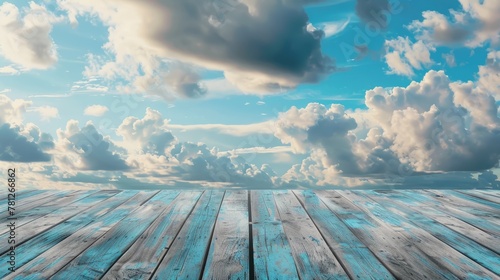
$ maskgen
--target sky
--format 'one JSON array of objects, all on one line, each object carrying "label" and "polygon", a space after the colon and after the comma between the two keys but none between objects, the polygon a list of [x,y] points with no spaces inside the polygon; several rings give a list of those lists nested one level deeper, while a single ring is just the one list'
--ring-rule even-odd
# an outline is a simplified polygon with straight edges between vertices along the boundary
[{"label": "sky", "polygon": [[500,1],[494,0],[204,0],[86,0],[47,0],[43,1],[2,1],[0,8],[0,168],[16,168],[19,184],[26,187],[52,189],[160,189],[237,188],[260,189],[291,188],[500,188],[500,17]]}]

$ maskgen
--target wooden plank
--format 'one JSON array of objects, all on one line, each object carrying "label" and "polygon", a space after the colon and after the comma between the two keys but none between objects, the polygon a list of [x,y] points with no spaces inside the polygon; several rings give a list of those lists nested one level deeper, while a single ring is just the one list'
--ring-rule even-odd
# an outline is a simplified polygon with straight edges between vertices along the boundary
[{"label": "wooden plank", "polygon": [[[50,278],[52,279],[69,279],[74,275],[78,275],[83,279],[100,279],[107,271],[124,253],[164,210],[166,209],[165,204],[169,204],[180,194],[176,191],[164,191],[157,194],[150,199],[145,203],[139,206],[139,202],[136,202],[137,208],[124,210],[124,214],[121,218],[115,219],[114,225],[107,231],[95,242],[88,248]],[[117,208],[112,212],[117,212]]]},{"label": "wooden plank", "polygon": [[263,190],[259,191],[252,190],[250,193],[253,246],[254,273],[256,279],[267,279],[294,280],[299,279],[292,252],[284,231],[282,223],[277,210],[272,191]]},{"label": "wooden plank", "polygon": [[[72,217],[90,207],[100,202],[104,199],[114,196],[117,192],[101,191],[76,202],[68,206],[62,207],[57,210],[42,217],[28,224],[20,226],[16,232],[16,247],[39,234]],[[2,243],[0,246],[0,254],[4,254],[9,249],[10,245],[6,243]],[[0,235],[0,238],[5,238],[6,241],[10,232],[5,233]]]},{"label": "wooden plank", "polygon": [[149,279],[165,254],[180,230],[185,221],[200,197],[202,193],[201,191],[190,191],[192,192],[183,191],[172,203],[165,205],[165,209],[146,231],[136,241],[109,270],[101,279]]},{"label": "wooden plank", "polygon": [[[318,196],[347,226],[356,236],[360,240],[368,247],[394,276],[399,279],[458,279],[452,273],[434,263],[434,260],[419,248],[416,244],[401,233],[404,229],[398,229],[392,226],[388,226],[386,222],[375,219],[373,215],[364,209],[359,207],[341,195],[345,193],[344,191],[316,191]],[[395,224],[399,221],[393,221]]]},{"label": "wooden plank", "polygon": [[[73,234],[80,229],[93,222],[99,219],[120,205],[128,202],[129,208],[121,212],[124,216],[131,207],[135,207],[142,202],[147,201],[154,193],[149,192],[123,191],[108,199],[103,200],[91,207],[65,221],[54,226],[50,230],[40,233],[19,246],[16,246],[16,253],[18,256],[16,259],[16,265],[20,267]],[[0,256],[0,260],[4,261],[5,255]],[[85,243],[75,242],[84,246]]]},{"label": "wooden plank", "polygon": [[[74,192],[50,202],[37,207],[27,211],[23,211],[16,214],[16,226],[18,227],[23,226],[46,215],[70,204],[76,201],[84,198],[97,191],[93,190],[91,191],[78,191]],[[6,228],[0,228],[0,235],[10,230]]]},{"label": "wooden plank", "polygon": [[298,272],[301,279],[318,279],[322,278],[345,279],[349,279],[346,273],[330,249],[314,224],[295,196],[291,191],[275,191],[274,195],[279,216],[282,221],[285,233],[289,241]]},{"label": "wooden plank", "polygon": [[16,199],[16,201],[20,201],[31,196],[39,194],[44,192],[46,191],[34,189],[27,189],[17,190],[13,193],[9,192],[7,192],[7,188],[4,188],[5,192],[1,195],[0,204],[1,205],[6,205],[8,198],[8,194],[14,194],[10,197]]},{"label": "wooden plank", "polygon": [[478,189],[474,190],[474,192],[481,193],[486,195],[493,196],[497,198],[500,198],[500,190],[491,190],[493,189],[485,190]]},{"label": "wooden plank", "polygon": [[374,214],[377,219],[387,221],[397,221],[397,226],[405,229],[405,235],[412,239],[416,245],[442,267],[450,271],[460,279],[496,279],[495,274],[491,273],[488,269],[496,273],[498,269],[495,259],[500,259],[495,253],[483,247],[462,235],[431,219],[406,207],[405,203],[398,200],[388,198],[380,194],[369,196],[365,192],[353,191],[342,194],[355,203],[363,207]]},{"label": "wooden plank", "polygon": [[373,254],[349,229],[316,195],[312,190],[306,191],[293,191],[320,231],[322,235],[351,279],[395,279],[389,271],[384,266]]},{"label": "wooden plank", "polygon": [[368,195],[382,195],[389,198],[403,202],[405,206],[410,208],[414,211],[418,212],[446,226],[451,229],[472,239],[483,246],[488,248],[496,253],[500,253],[500,237],[494,236],[469,223],[463,221],[453,216],[442,211],[438,208],[424,203],[431,199],[413,191],[384,191],[382,194],[378,191],[366,191]]},{"label": "wooden plank", "polygon": [[435,194],[437,199],[441,201],[445,201],[450,204],[457,208],[461,209],[465,209],[472,214],[488,220],[490,222],[500,225],[500,208],[496,207],[494,203],[490,203],[487,201],[479,199],[456,192],[454,192],[447,190],[424,190],[428,192]]},{"label": "wooden plank", "polygon": [[497,204],[499,208],[500,206],[500,197],[497,197],[491,194],[487,194],[473,190],[457,190],[458,192],[471,196],[488,201]]},{"label": "wooden plank", "polygon": [[248,203],[248,191],[242,190],[227,190],[218,215],[203,275],[203,279],[250,279],[250,273],[249,228]]},{"label": "wooden plank", "polygon": [[[40,193],[23,199],[17,198],[15,204],[14,208],[16,213],[21,213],[27,211],[46,203],[66,196],[76,191],[58,191],[54,192],[50,191],[44,191]],[[9,215],[9,211],[2,211],[0,214],[0,219],[6,219]]]},{"label": "wooden plank", "polygon": [[[441,197],[439,197],[432,193],[423,191],[407,191],[401,190],[400,192],[410,195],[421,202],[437,209],[442,212],[452,216],[463,221],[472,225],[486,232],[495,237],[500,237],[500,226],[489,221],[490,217],[486,217],[483,215],[488,215],[488,213],[455,203],[450,203],[446,200]],[[472,214],[475,213],[476,215]]]},{"label": "wooden plank", "polygon": [[222,191],[217,191],[212,190],[205,191],[196,206],[172,244],[164,258],[159,265],[152,278],[153,279],[198,279],[202,273],[202,269],[216,219],[224,194]]}]

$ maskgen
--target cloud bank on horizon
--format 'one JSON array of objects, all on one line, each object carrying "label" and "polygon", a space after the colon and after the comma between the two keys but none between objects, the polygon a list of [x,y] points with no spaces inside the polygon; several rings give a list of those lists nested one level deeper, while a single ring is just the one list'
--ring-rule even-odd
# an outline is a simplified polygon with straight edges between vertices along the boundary
[{"label": "cloud bank on horizon", "polygon": [[217,187],[240,188],[314,188],[319,187],[376,188],[500,188],[500,20],[500,2],[493,0],[457,0],[437,4],[404,0],[209,0],[156,0],[146,1],[112,0],[101,1],[51,0],[42,2],[4,2],[0,7],[0,87],[0,167],[18,167],[21,184],[42,188],[204,188]]}]

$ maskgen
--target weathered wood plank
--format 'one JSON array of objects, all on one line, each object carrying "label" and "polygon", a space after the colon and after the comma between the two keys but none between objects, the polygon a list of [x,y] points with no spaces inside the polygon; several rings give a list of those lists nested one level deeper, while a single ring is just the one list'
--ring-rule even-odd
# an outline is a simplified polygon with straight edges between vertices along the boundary
[{"label": "weathered wood plank", "polygon": [[500,206],[500,197],[499,197],[492,195],[492,192],[488,193],[485,194],[485,193],[474,190],[458,190],[456,191],[470,196],[472,196],[481,199],[486,200],[490,202],[492,202],[498,205],[499,208]]},{"label": "weathered wood plank", "polygon": [[[486,218],[483,218],[489,213],[455,203],[450,203],[442,197],[436,196],[436,194],[424,191],[401,191],[415,198],[419,198],[421,202],[437,209],[445,213],[470,224],[496,237],[500,237],[500,226],[489,221],[490,217],[486,216]],[[475,213],[476,215],[472,214]]]},{"label": "weathered wood plank", "polygon": [[[460,234],[433,220],[423,215],[408,208],[404,203],[399,200],[391,199],[381,195],[368,196],[366,192],[353,191],[343,194],[355,203],[363,207],[373,213],[378,219],[386,221],[399,221],[397,226],[405,229],[405,235],[412,239],[414,243],[443,268],[445,268],[450,271],[460,279],[466,279],[470,278],[481,279],[495,279],[496,275],[487,270],[489,269],[496,273],[497,267],[494,260],[496,254]],[[481,254],[485,260],[480,260],[476,257]]]},{"label": "weathered wood plank", "polygon": [[[116,194],[116,192],[102,191],[75,202],[71,205],[59,208],[58,210],[48,214],[26,225],[23,225],[19,227],[16,233],[16,247],[28,240],[60,223],[64,222],[67,219],[72,217],[90,207],[100,202],[104,199],[108,198]],[[0,246],[0,255],[6,252],[10,246],[3,242]],[[9,233],[0,234],[0,238],[8,238]]]},{"label": "weathered wood plank", "polygon": [[298,272],[301,279],[318,279],[323,278],[344,279],[348,279],[348,276],[330,249],[314,224],[295,196],[291,191],[275,191],[274,195],[279,216],[282,221],[284,230],[290,244]]},{"label": "weathered wood plank", "polygon": [[[21,213],[27,211],[44,204],[57,199],[62,198],[76,191],[68,191],[46,192],[47,191],[22,199],[16,199],[14,208],[16,213]],[[2,211],[0,214],[0,219],[8,218],[9,214],[7,211]]]},{"label": "weathered wood plank", "polygon": [[350,277],[352,279],[395,279],[392,275],[376,257],[372,253],[349,229],[316,195],[313,191],[293,191],[318,228],[331,249]]},{"label": "weathered wood plank", "polygon": [[149,279],[172,243],[185,221],[197,202],[203,191],[183,191],[173,202],[165,205],[165,210],[160,215],[152,224],[109,270],[102,279]]},{"label": "weathered wood plank", "polygon": [[[20,267],[73,234],[80,229],[105,215],[134,196],[138,198],[130,202],[131,207],[135,207],[143,201],[145,201],[151,197],[154,193],[139,192],[135,191],[123,191],[105,200],[101,200],[89,208],[68,219],[63,223],[59,223],[48,230],[37,235],[25,242],[19,246],[16,246],[16,253],[18,257],[16,261],[17,266]],[[4,253],[0,258],[3,261],[5,257]],[[87,245],[77,242],[81,246],[85,246]]]},{"label": "weathered wood plank", "polygon": [[444,193],[436,193],[429,191],[414,191],[418,194],[422,194],[428,196],[435,202],[434,205],[443,209],[448,213],[454,216],[459,219],[471,224],[497,237],[500,237],[500,226],[497,218],[493,217],[492,213],[479,209],[473,207],[466,202],[463,205],[461,201],[455,200],[451,197]]},{"label": "weathered wood plank", "polygon": [[282,223],[277,210],[272,191],[263,190],[259,191],[252,190],[250,193],[252,230],[253,242],[253,256],[255,276],[256,279],[266,279],[295,280],[299,278],[291,249],[285,234]]},{"label": "weathered wood plank", "polygon": [[[390,271],[396,278],[403,279],[458,279],[451,272],[441,267],[434,263],[433,259],[420,249],[412,241],[402,234],[403,228],[399,229],[389,225],[384,221],[381,222],[377,219],[368,211],[359,207],[343,196],[344,191],[316,191],[317,194],[320,198],[349,228],[377,257]],[[391,221],[397,225],[399,221]]]},{"label": "weathered wood plank", "polygon": [[[16,227],[24,226],[30,222],[34,221],[46,215],[70,204],[76,201],[84,198],[97,191],[76,191],[65,196],[58,198],[53,201],[31,209],[27,211],[22,211],[16,214]],[[0,228],[0,235],[10,230],[6,228]]]},{"label": "weathered wood plank", "polygon": [[467,209],[467,211],[474,215],[480,216],[482,218],[488,220],[488,221],[497,225],[500,225],[500,208],[496,207],[494,203],[490,203],[487,201],[474,198],[457,192],[453,192],[446,190],[423,190],[426,192],[432,193],[436,195],[436,199],[443,201],[452,205],[456,208],[461,209]]},{"label": "weathered wood plank", "polygon": [[218,215],[214,230],[213,236],[207,258],[203,275],[203,279],[249,279],[250,270],[249,265],[250,261],[249,257],[250,253],[249,248],[249,228],[248,205],[248,191],[240,190],[227,190]]},{"label": "weathered wood plank", "polygon": [[494,236],[469,223],[463,221],[449,214],[448,214],[436,207],[432,206],[432,203],[427,204],[424,202],[429,202],[430,198],[417,193],[413,191],[385,191],[381,193],[378,191],[366,191],[368,195],[382,195],[395,200],[403,202],[405,206],[430,218],[446,226],[451,229],[472,239],[483,246],[488,248],[496,253],[500,253],[500,237]]},{"label": "weathered wood plank", "polygon": [[224,194],[223,191],[205,191],[184,225],[170,248],[154,274],[152,279],[198,279],[201,275],[206,253],[207,252],[215,223]]},{"label": "weathered wood plank", "polygon": [[[78,275],[82,279],[100,279],[107,271],[124,253],[165,209],[165,204],[171,203],[178,195],[178,191],[166,191],[158,193],[145,203],[139,206],[136,202],[137,207],[126,211],[118,221],[95,242],[88,248],[69,263],[66,266],[50,278],[54,279],[68,279],[73,275]],[[112,212],[117,212],[117,208]]]},{"label": "weathered wood plank", "polygon": [[[42,252],[34,252],[30,249],[28,254],[32,254],[36,257],[19,268],[16,272],[9,275],[8,279],[47,279],[63,267],[96,241],[101,236],[130,212],[137,208],[144,198],[138,197],[136,191],[132,192],[128,191],[125,194],[121,194],[115,197],[106,201],[111,207],[117,207],[112,211],[107,213],[103,216],[92,221],[87,225],[77,230],[66,238],[60,241],[52,247]],[[150,197],[148,193],[145,198]],[[131,199],[132,196],[136,200]],[[55,228],[55,230],[62,230]]]},{"label": "weathered wood plank", "polygon": [[31,189],[25,189],[17,190],[13,193],[9,192],[8,193],[6,188],[5,188],[0,200],[0,205],[6,205],[7,201],[9,197],[9,194],[11,194],[11,199],[15,199],[16,201],[20,201],[29,197],[32,196],[45,192],[46,191],[41,190]]}]

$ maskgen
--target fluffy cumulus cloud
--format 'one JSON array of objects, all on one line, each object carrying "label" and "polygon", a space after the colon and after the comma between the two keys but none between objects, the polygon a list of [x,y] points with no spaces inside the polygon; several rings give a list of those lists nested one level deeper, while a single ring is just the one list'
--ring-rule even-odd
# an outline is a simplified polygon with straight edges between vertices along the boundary
[{"label": "fluffy cumulus cloud", "polygon": [[390,69],[389,73],[408,76],[414,76],[414,69],[420,70],[425,66],[431,65],[433,62],[430,57],[430,52],[435,49],[431,46],[427,45],[421,41],[414,43],[408,38],[399,37],[396,39],[385,41],[386,52],[385,57],[386,62]]},{"label": "fluffy cumulus cloud", "polygon": [[56,156],[56,159],[60,165],[76,170],[106,170],[110,171],[117,170],[125,170],[129,168],[126,163],[117,152],[112,150],[114,145],[110,140],[99,133],[90,121],[85,126],[80,129],[78,121],[70,120],[67,124],[65,129],[58,129],[57,133],[58,137],[58,143],[59,151]]},{"label": "fluffy cumulus cloud", "polygon": [[485,92],[494,96],[496,100],[500,100],[500,51],[491,51],[487,56],[486,65],[479,67],[479,85],[481,90]]},{"label": "fluffy cumulus cloud", "polygon": [[255,188],[273,187],[276,178],[268,173],[268,167],[258,167],[245,161],[242,157],[230,153],[220,154],[215,147],[211,149],[203,143],[179,142],[172,134],[169,129],[167,120],[163,119],[159,112],[148,108],[144,117],[140,119],[133,117],[126,118],[118,128],[117,134],[123,138],[124,142],[131,144],[126,147],[128,151],[127,162],[140,173],[148,174],[152,173],[162,177],[169,177],[187,181],[200,181],[226,183]]},{"label": "fluffy cumulus cloud", "polygon": [[247,1],[224,0],[199,2],[194,0],[180,1],[175,0],[138,2],[134,1],[92,1],[58,0],[60,7],[68,12],[70,19],[76,24],[78,16],[89,14],[99,17],[109,27],[109,42],[103,47],[116,58],[112,61],[106,61],[94,56],[87,71],[108,78],[120,77],[132,80],[137,89],[147,90],[169,86],[187,96],[198,96],[201,92],[195,75],[174,75],[174,83],[167,78],[159,80],[172,64],[164,60],[180,60],[187,63],[215,70],[223,71],[227,79],[246,92],[264,94],[294,87],[302,83],[314,83],[335,69],[333,61],[321,52],[321,40],[324,34],[321,30],[307,30],[308,18],[303,6],[308,1],[257,0]]},{"label": "fluffy cumulus cloud", "polygon": [[99,117],[104,115],[105,113],[109,111],[109,108],[105,106],[95,104],[97,105],[92,105],[85,108],[84,111],[84,115],[91,116]]},{"label": "fluffy cumulus cloud", "polygon": [[496,0],[459,0],[463,10],[450,10],[450,17],[434,11],[426,11],[422,14],[423,20],[416,20],[411,23],[410,29],[415,31],[420,39],[438,45],[455,45],[464,44],[469,47],[476,47],[481,46],[488,42],[495,44],[500,43],[500,19],[498,15],[500,12],[500,2]]},{"label": "fluffy cumulus cloud", "polygon": [[311,104],[301,109],[293,108],[278,117],[276,136],[284,143],[289,143],[296,152],[304,153],[309,152],[310,156],[299,165],[293,167],[285,176],[289,180],[299,180],[322,184],[348,184],[352,178],[340,176],[363,176],[396,174],[405,176],[414,173],[457,171],[473,171],[484,170],[497,166],[500,159],[500,120],[497,114],[498,107],[493,97],[481,89],[478,82],[453,82],[441,71],[429,71],[420,82],[412,82],[407,88],[397,87],[390,90],[377,88],[367,91],[365,99],[367,110],[359,110],[347,113],[341,105],[333,105],[329,108],[319,104]]},{"label": "fluffy cumulus cloud", "polygon": [[50,161],[51,157],[46,151],[52,149],[54,145],[52,138],[49,134],[42,133],[38,127],[31,123],[24,125],[22,123],[22,115],[32,103],[21,99],[13,100],[4,95],[0,95],[0,161],[23,162],[42,162]]},{"label": "fluffy cumulus cloud", "polygon": [[[26,69],[45,69],[53,65],[57,62],[57,52],[56,47],[50,35],[54,23],[63,20],[50,12],[42,5],[30,2],[28,7],[21,10],[15,5],[5,1],[0,7],[0,37],[0,55],[12,62]],[[16,73],[19,71],[14,68],[10,67],[9,73]],[[4,73],[7,68],[3,68]]]}]

